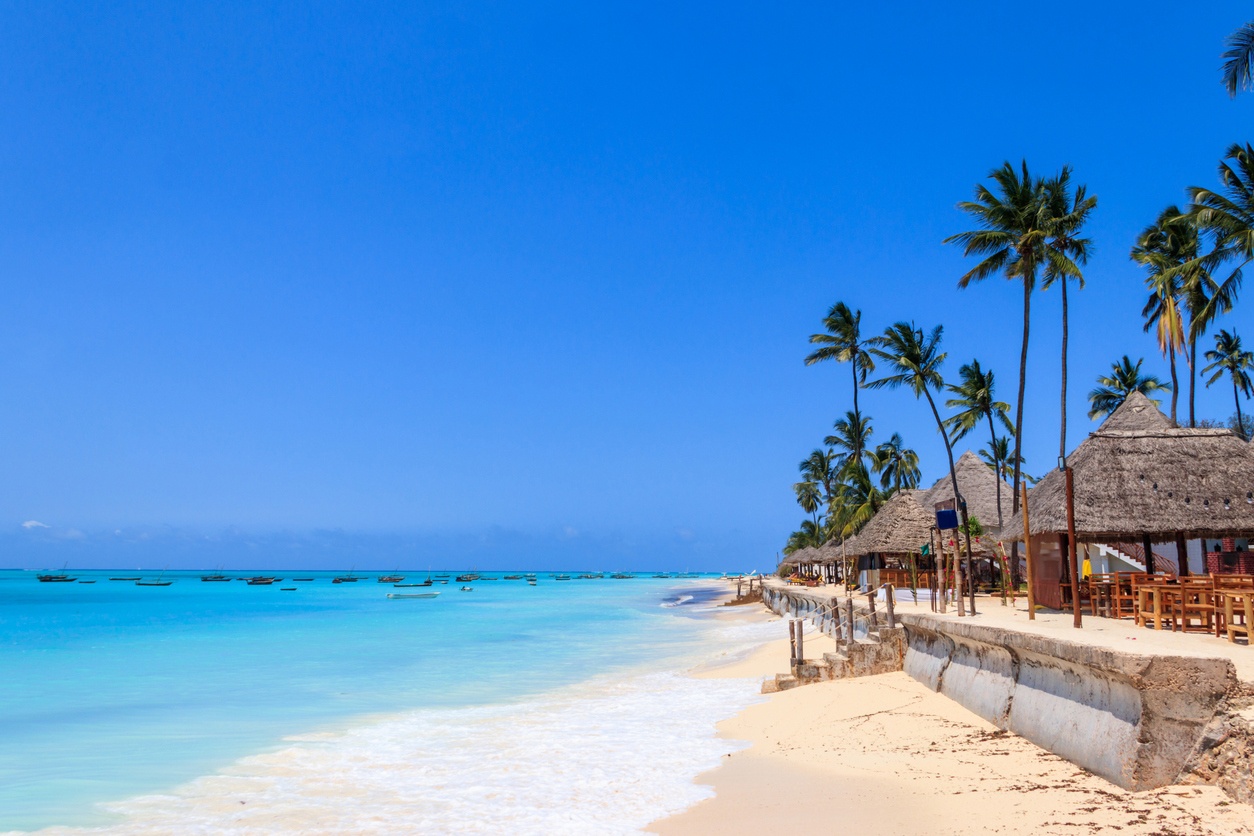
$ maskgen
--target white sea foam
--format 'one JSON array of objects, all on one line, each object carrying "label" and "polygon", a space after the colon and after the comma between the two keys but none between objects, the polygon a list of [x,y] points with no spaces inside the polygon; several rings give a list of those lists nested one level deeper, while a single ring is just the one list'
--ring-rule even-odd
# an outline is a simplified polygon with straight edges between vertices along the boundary
[{"label": "white sea foam", "polygon": [[[292,745],[271,753],[244,758],[217,775],[198,778],[169,794],[144,796],[104,806],[125,819],[116,826],[83,830],[51,829],[45,833],[465,833],[498,832],[546,834],[633,833],[661,816],[680,811],[712,794],[692,779],[744,745],[715,737],[715,724],[760,699],[757,680],[699,680],[677,670],[602,677],[514,704],[454,709],[420,710],[376,719],[339,733],[302,735],[286,740]],[[757,624],[719,627],[716,644],[725,655],[774,637],[778,626]]]}]

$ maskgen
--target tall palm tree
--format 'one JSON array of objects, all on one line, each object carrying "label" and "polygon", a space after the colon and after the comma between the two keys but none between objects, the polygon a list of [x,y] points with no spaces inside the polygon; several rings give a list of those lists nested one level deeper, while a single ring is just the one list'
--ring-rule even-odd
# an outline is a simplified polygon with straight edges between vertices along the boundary
[{"label": "tall palm tree", "polygon": [[[837,302],[829,311],[823,322],[826,332],[810,336],[810,343],[820,346],[805,358],[805,364],[810,365],[829,360],[850,364],[853,382],[853,414],[860,419],[858,396],[860,384],[865,384],[868,373],[874,371],[874,362],[866,350],[860,331],[861,311],[853,311],[843,302]],[[864,449],[857,449],[855,458],[860,460]]]},{"label": "tall palm tree", "polygon": [[830,509],[831,530],[833,535],[847,537],[857,532],[866,522],[870,520],[884,503],[886,495],[876,487],[865,468],[851,468],[847,472],[838,487],[835,499]]},{"label": "tall palm tree", "polygon": [[1227,48],[1223,55],[1222,76],[1223,83],[1230,97],[1235,97],[1238,91],[1254,89],[1254,77],[1251,72],[1254,68],[1254,21],[1248,21],[1227,38],[1226,44]]},{"label": "tall palm tree", "polygon": [[798,469],[804,481],[811,482],[822,487],[823,503],[829,502],[834,493],[834,488],[836,464],[836,456],[832,451],[815,448],[808,457],[799,463]]},{"label": "tall palm tree", "polygon": [[[891,374],[868,383],[870,388],[893,388],[908,387],[917,398],[925,397],[930,407],[945,446],[948,459],[952,487],[964,530],[968,527],[967,509],[958,484],[951,442],[933,397],[933,390],[939,393],[945,386],[940,370],[947,355],[940,350],[943,327],[939,325],[926,335],[911,322],[898,322],[886,329],[883,334],[872,339],[870,351],[879,359],[884,361]],[[970,538],[967,538],[967,565],[971,610],[974,615],[974,583],[970,573],[972,558]]]},{"label": "tall palm tree", "polygon": [[[1196,280],[1185,282],[1186,303],[1190,313],[1189,331],[1191,370],[1197,369],[1196,340],[1204,334],[1219,315],[1230,312],[1234,306],[1241,287],[1244,266],[1254,259],[1254,145],[1231,145],[1218,169],[1222,190],[1216,191],[1195,187],[1189,189],[1199,230],[1211,233],[1214,239],[1214,251],[1198,260],[1202,268]],[[1226,279],[1218,282],[1210,274],[1228,262],[1236,265]],[[1193,379],[1190,375],[1190,419],[1193,424]]]},{"label": "tall palm tree", "polygon": [[791,554],[803,548],[820,546],[827,541],[827,533],[825,529],[810,520],[803,520],[798,530],[791,534],[783,550],[787,554]]},{"label": "tall palm tree", "polygon": [[1062,331],[1061,352],[1061,386],[1060,459],[1066,455],[1068,326],[1067,284],[1069,280],[1075,280],[1079,289],[1084,289],[1085,281],[1080,267],[1085,265],[1092,250],[1092,241],[1081,236],[1081,231],[1097,204],[1097,196],[1089,196],[1085,185],[1078,185],[1072,193],[1070,166],[1064,166],[1060,174],[1043,182],[1044,204],[1047,216],[1045,226],[1047,236],[1045,273],[1042,288],[1046,289],[1058,283],[1061,293]]},{"label": "tall palm tree", "polygon": [[1047,217],[1043,209],[1045,193],[1042,181],[1032,177],[1024,160],[1018,172],[1009,161],[990,173],[996,192],[981,184],[976,187],[975,200],[959,203],[958,208],[969,215],[977,224],[977,229],[948,237],[943,242],[961,245],[965,255],[981,255],[983,260],[959,279],[959,287],[964,288],[972,283],[1001,273],[1009,280],[1022,282],[1024,295],[1022,339],[1014,435],[1013,510],[1018,511],[1023,418],[1030,323],[1031,298],[1039,271],[1047,260]]},{"label": "tall palm tree", "polygon": [[1217,381],[1226,373],[1230,376],[1233,386],[1238,432],[1241,436],[1245,436],[1245,424],[1241,411],[1239,398],[1242,393],[1249,399],[1254,391],[1254,386],[1251,381],[1250,370],[1254,368],[1254,352],[1243,350],[1239,336],[1234,332],[1230,332],[1221,329],[1214,337],[1216,345],[1215,349],[1206,351],[1204,357],[1212,362],[1202,370],[1204,375],[1214,370],[1214,374],[1205,382],[1208,388]]},{"label": "tall palm tree", "polygon": [[825,437],[824,443],[835,450],[835,469],[842,474],[847,470],[854,468],[866,469],[864,458],[870,455],[870,441],[873,431],[870,418],[861,416],[853,411],[848,411],[844,417],[834,422],[835,434]]},{"label": "tall palm tree", "polygon": [[1161,212],[1155,222],[1143,230],[1131,252],[1131,259],[1147,269],[1146,283],[1151,292],[1141,314],[1145,319],[1144,331],[1155,328],[1159,347],[1169,362],[1172,387],[1170,416],[1173,422],[1177,421],[1178,384],[1176,358],[1186,347],[1183,304],[1185,280],[1207,282],[1209,274],[1200,258],[1200,242],[1195,215],[1182,213],[1178,207],[1170,206]]},{"label": "tall palm tree", "polygon": [[818,510],[821,505],[822,496],[818,484],[809,481],[794,483],[793,487],[797,502],[805,512],[811,514],[815,525],[819,524]]},{"label": "tall palm tree", "polygon": [[914,450],[905,447],[900,433],[893,433],[889,440],[879,445],[874,452],[874,468],[880,475],[880,486],[889,494],[894,493],[904,488],[917,488],[921,478],[918,455]]},{"label": "tall palm tree", "polygon": [[1112,364],[1112,373],[1108,376],[1101,376],[1097,378],[1098,387],[1090,391],[1088,398],[1092,407],[1088,415],[1090,419],[1109,415],[1122,405],[1127,396],[1136,390],[1158,402],[1154,396],[1154,392],[1170,390],[1171,384],[1160,381],[1156,376],[1140,373],[1144,358],[1139,358],[1134,364],[1126,354],[1120,360]]},{"label": "tall palm tree", "polygon": [[[959,368],[960,383],[947,387],[955,397],[946,401],[947,408],[960,410],[945,421],[954,442],[960,440],[986,420],[990,436],[990,450],[996,455],[1000,453],[997,443],[995,420],[1013,434],[1013,428],[1008,415],[1009,405],[994,399],[994,372],[981,370],[978,359]],[[997,487],[998,531],[1003,527],[1001,498],[1002,462],[1009,459],[1008,454],[1005,460],[998,458],[994,459],[994,470],[998,474]]]}]

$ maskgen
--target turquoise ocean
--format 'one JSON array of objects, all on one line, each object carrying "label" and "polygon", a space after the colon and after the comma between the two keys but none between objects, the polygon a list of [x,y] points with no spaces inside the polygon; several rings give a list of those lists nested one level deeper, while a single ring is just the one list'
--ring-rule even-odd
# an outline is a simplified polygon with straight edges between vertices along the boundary
[{"label": "turquoise ocean", "polygon": [[[779,632],[715,617],[711,598],[726,587],[709,578],[558,579],[539,571],[534,586],[493,571],[463,592],[454,577],[428,588],[394,588],[370,572],[354,583],[333,584],[335,573],[284,571],[272,586],[202,581],[200,572],[166,572],[170,586],[137,586],[124,571],[71,573],[74,583],[39,583],[33,571],[3,570],[0,581],[0,831],[83,828],[151,833],[196,828],[218,832],[483,832],[633,832],[660,815],[684,809],[709,793],[691,780],[736,746],[715,738],[713,725],[756,700],[756,682],[693,679],[684,672],[710,654],[743,652]],[[389,599],[386,595],[426,592],[440,592],[434,599]],[[426,571],[404,573],[409,584],[427,579]],[[235,570],[232,579],[271,573]]]}]

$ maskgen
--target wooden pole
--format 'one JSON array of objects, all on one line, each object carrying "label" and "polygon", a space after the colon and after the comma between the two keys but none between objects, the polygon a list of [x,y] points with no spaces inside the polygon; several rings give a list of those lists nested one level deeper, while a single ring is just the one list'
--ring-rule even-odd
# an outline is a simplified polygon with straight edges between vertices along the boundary
[{"label": "wooden pole", "polygon": [[891,584],[885,585],[886,596],[887,618],[887,625],[890,629],[895,628],[895,587]]},{"label": "wooden pole", "polygon": [[1027,591],[1028,613],[1029,620],[1035,620],[1035,595],[1034,564],[1029,522],[1029,515],[1027,498],[1029,493],[1025,484],[1021,489],[1021,504],[1024,528],[1024,535],[1027,569]]},{"label": "wooden pole", "polygon": [[1154,558],[1151,539],[1149,533],[1142,533],[1142,545],[1144,553],[1144,562],[1147,574],[1152,575],[1155,573]]},{"label": "wooden pole", "polygon": [[797,657],[796,646],[796,621],[790,618],[789,623],[790,657],[790,667],[795,666]]},{"label": "wooden pole", "polygon": [[852,597],[851,596],[846,599],[846,604],[848,631],[848,644],[851,645],[855,642],[854,617],[854,606]]},{"label": "wooden pole", "polygon": [[1189,576],[1190,572],[1188,567],[1187,542],[1183,533],[1177,533],[1175,541],[1178,555],[1179,577],[1184,577]]},{"label": "wooden pole", "polygon": [[876,590],[873,589],[872,591],[868,593],[869,605],[869,617],[870,625],[869,629],[878,632],[878,626],[877,615],[875,606]]},{"label": "wooden pole", "polygon": [[1071,581],[1073,616],[1073,627],[1082,629],[1082,619],[1079,589],[1079,569],[1075,529],[1073,471],[1069,466],[1064,469],[1065,477],[1067,520],[1068,530],[1067,537],[1071,575]]},{"label": "wooden pole", "polygon": [[943,567],[943,559],[942,552],[937,550],[934,539],[939,539],[939,532],[933,527],[929,532],[929,542],[932,547],[932,555],[934,563],[934,573],[935,579],[932,597],[934,611],[945,612],[945,601],[943,595],[942,581]]},{"label": "wooden pole", "polygon": [[958,532],[955,532],[955,539],[953,542],[953,562],[955,599],[959,617],[965,617],[966,613],[964,601],[963,589],[962,557],[958,537]]},{"label": "wooden pole", "polygon": [[798,665],[804,664],[804,650],[803,645],[804,621],[797,620],[796,643],[797,647],[796,652]]}]

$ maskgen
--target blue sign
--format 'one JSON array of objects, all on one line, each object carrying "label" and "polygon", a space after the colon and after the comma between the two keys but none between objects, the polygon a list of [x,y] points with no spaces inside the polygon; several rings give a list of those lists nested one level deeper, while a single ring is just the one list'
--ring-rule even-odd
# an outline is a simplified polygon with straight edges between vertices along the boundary
[{"label": "blue sign", "polygon": [[944,509],[935,511],[938,530],[958,529],[958,519],[957,512],[953,510]]}]

